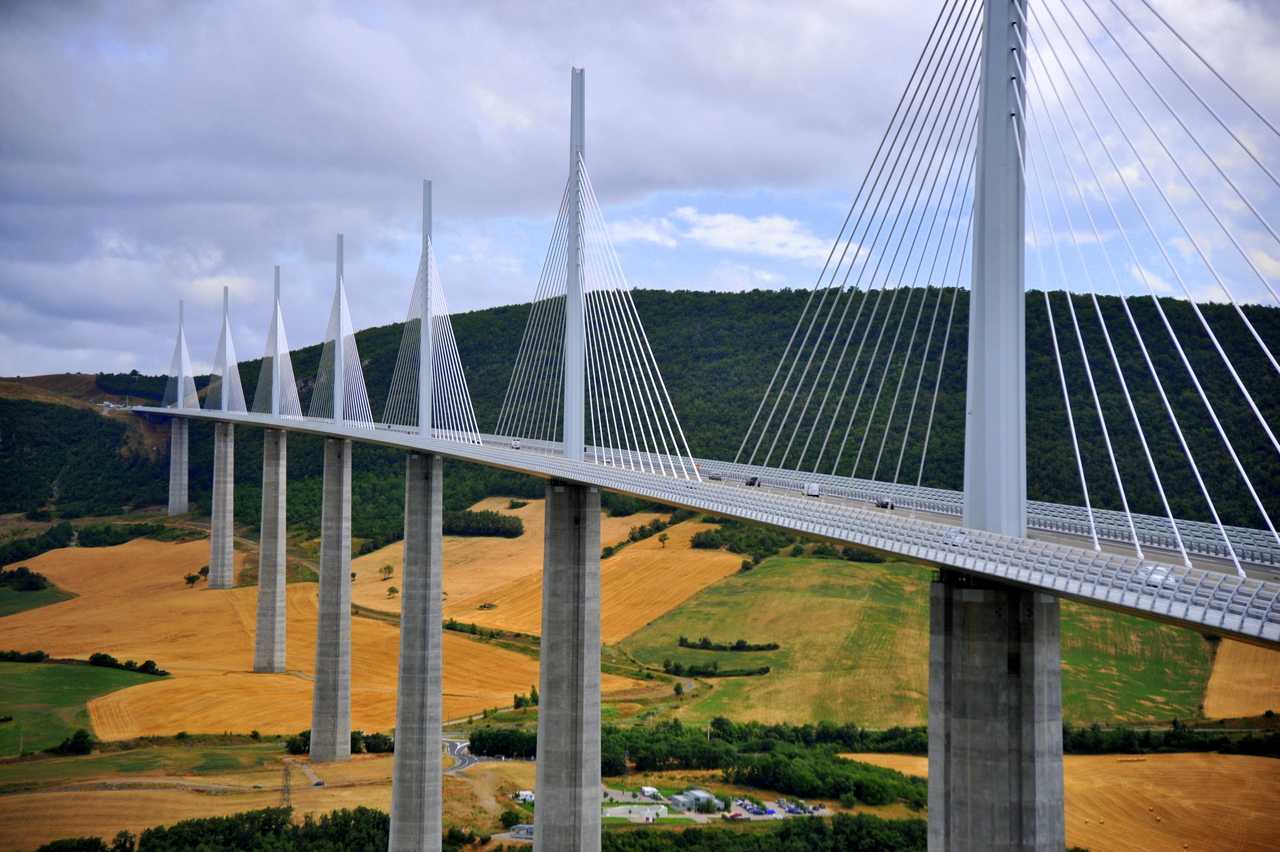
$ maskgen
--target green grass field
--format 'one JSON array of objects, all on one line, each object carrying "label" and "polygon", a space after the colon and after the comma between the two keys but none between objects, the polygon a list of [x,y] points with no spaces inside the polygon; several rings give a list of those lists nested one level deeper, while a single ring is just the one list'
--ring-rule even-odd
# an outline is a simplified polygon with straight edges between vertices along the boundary
[{"label": "green grass field", "polygon": [[194,739],[186,743],[173,741],[126,750],[101,752],[85,756],[43,758],[15,763],[0,763],[0,793],[50,786],[123,774],[195,775],[233,773],[277,764],[284,752],[280,742],[273,740],[251,743],[212,744]]},{"label": "green grass field", "polygon": [[[763,676],[713,679],[682,702],[675,714],[688,722],[703,723],[716,716],[771,722],[851,721],[869,727],[924,723],[927,719],[928,591],[933,572],[919,566],[896,563],[867,565],[831,560],[774,557],[749,573],[733,575],[711,586],[622,642],[622,648],[642,662],[659,667],[666,658],[688,664],[717,661],[722,669],[769,665],[772,672]],[[1150,721],[1197,717],[1211,665],[1205,641],[1193,632],[1066,602],[1063,607],[1064,714],[1071,723]],[[718,642],[780,643],[781,649],[768,652],[713,652],[678,647],[680,634],[694,641],[705,635]]]},{"label": "green grass field", "polygon": [[27,610],[49,605],[74,597],[74,595],[51,585],[49,587],[36,591],[18,591],[8,587],[0,587],[0,618]]},{"label": "green grass field", "polygon": [[0,716],[12,715],[14,720],[0,724],[0,757],[17,756],[20,737],[23,752],[39,751],[59,743],[79,728],[91,729],[86,703],[93,697],[137,684],[155,681],[156,677],[120,670],[86,665],[5,663],[0,663]]}]

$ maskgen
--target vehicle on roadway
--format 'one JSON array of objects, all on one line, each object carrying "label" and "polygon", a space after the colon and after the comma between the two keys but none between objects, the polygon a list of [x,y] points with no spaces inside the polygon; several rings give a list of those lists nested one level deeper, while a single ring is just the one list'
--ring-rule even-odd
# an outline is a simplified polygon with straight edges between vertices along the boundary
[{"label": "vehicle on roadway", "polygon": [[896,508],[893,500],[885,498],[874,500],[874,505],[878,508],[892,510]]},{"label": "vehicle on roadway", "polygon": [[750,476],[745,480],[744,485],[748,487],[759,487],[761,484],[760,478],[757,476]]},{"label": "vehicle on roadway", "polygon": [[820,488],[817,483],[807,483],[804,488],[804,493],[806,497],[817,498],[821,496]]}]

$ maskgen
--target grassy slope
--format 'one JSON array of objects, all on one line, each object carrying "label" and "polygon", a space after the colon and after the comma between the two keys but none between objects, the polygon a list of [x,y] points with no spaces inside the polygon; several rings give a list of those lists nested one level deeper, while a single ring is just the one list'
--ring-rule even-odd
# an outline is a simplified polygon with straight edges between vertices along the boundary
[{"label": "grassy slope", "polygon": [[18,591],[8,587],[0,587],[0,617],[11,615],[23,611],[45,606],[72,598],[75,595],[51,586],[37,591]]},{"label": "grassy slope", "polygon": [[[717,715],[765,721],[851,721],[874,727],[924,723],[927,712],[928,619],[929,570],[906,564],[865,565],[807,558],[772,558],[752,572],[725,578],[623,641],[623,649],[652,666],[668,658],[688,663],[718,660],[721,668],[765,664],[773,670],[763,677],[717,679],[686,702],[677,715],[699,723]],[[1063,610],[1064,712],[1069,722],[1132,721],[1197,716],[1210,670],[1206,643],[1192,632],[1066,603]],[[676,639],[683,634],[695,640],[706,634],[716,641],[778,642],[783,646],[775,652],[729,653],[678,648]]]},{"label": "grassy slope", "polygon": [[0,715],[12,715],[15,720],[0,725],[0,755],[8,757],[17,753],[20,728],[23,735],[22,751],[37,751],[55,745],[79,728],[91,728],[86,703],[93,697],[142,683],[154,681],[154,677],[121,670],[83,665],[0,663]]},{"label": "grassy slope", "polygon": [[284,752],[281,743],[275,740],[252,743],[214,744],[194,740],[188,744],[170,743],[128,750],[100,752],[85,756],[56,757],[18,763],[0,764],[0,793],[21,789],[52,786],[101,777],[138,774],[201,775],[241,772],[276,763]]}]

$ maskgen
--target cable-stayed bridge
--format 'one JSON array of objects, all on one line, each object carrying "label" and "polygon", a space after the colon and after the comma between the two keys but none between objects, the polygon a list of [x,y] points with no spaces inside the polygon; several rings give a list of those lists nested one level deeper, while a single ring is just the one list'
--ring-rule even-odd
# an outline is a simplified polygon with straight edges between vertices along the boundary
[{"label": "cable-stayed bridge", "polygon": [[[547,478],[536,846],[546,850],[599,848],[599,490],[603,488],[904,556],[939,569],[931,594],[930,848],[1063,848],[1059,599],[1063,597],[1271,647],[1280,647],[1280,538],[1272,520],[1280,506],[1280,445],[1274,433],[1280,390],[1275,333],[1253,305],[1280,302],[1273,279],[1280,241],[1268,218],[1279,183],[1264,154],[1280,135],[1146,0],[947,0],[940,11],[822,269],[732,461],[693,454],[631,293],[587,169],[584,72],[572,72],[569,173],[498,420],[484,433],[474,413],[431,240],[431,186],[424,185],[422,252],[386,407],[372,411],[346,297],[340,236],[331,317],[306,411],[294,379],[278,293],[253,406],[241,389],[226,300],[212,383],[200,407],[181,312],[165,406],[138,410],[172,417],[170,512],[186,512],[188,421],[216,421],[210,587],[230,587],[234,425],[266,429],[256,671],[284,670],[285,435],[293,431],[326,437],[312,760],[350,756],[350,444],[355,441],[406,450],[405,566],[391,848],[430,848],[440,837],[441,458],[457,458]],[[963,491],[926,482],[946,361],[963,358],[967,378]],[[1026,399],[1027,285],[1042,302],[1060,400]],[[1068,460],[1028,457],[1027,408],[1051,405],[1072,448]],[[1027,499],[1027,465],[1065,464],[1080,488],[1078,504]],[[1207,293],[1231,306],[1239,332],[1230,344],[1195,302]],[[1223,517],[1225,495],[1247,494],[1250,517]],[[1161,299],[1188,301],[1194,322],[1175,323]],[[1240,446],[1263,447],[1264,465],[1246,465]],[[1105,312],[1098,296],[1119,296],[1120,314]],[[1173,506],[1195,505],[1194,517],[1178,517]],[[955,310],[967,288],[967,317]]]}]

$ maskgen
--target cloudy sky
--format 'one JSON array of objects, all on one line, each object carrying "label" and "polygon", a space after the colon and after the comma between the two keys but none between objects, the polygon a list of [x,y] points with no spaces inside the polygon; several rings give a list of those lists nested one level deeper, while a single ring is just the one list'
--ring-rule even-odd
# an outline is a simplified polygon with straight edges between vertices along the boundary
[{"label": "cloudy sky", "polygon": [[[812,285],[932,22],[941,0],[681,3],[180,3],[6,2],[0,13],[0,374],[137,369],[154,373],[166,369],[178,297],[187,300],[192,356],[199,366],[212,360],[221,287],[230,286],[240,356],[259,355],[269,313],[272,264],[281,264],[290,341],[296,346],[317,342],[323,334],[333,278],[334,233],[346,233],[347,281],[357,327],[401,320],[417,263],[421,177],[434,180],[435,239],[442,276],[454,311],[527,300],[533,291],[567,170],[569,68],[587,68],[587,161],[633,286],[731,290]],[[1153,1],[1263,112],[1280,113],[1273,65],[1279,14],[1271,1]],[[1262,187],[1265,205],[1274,203],[1275,187]],[[1264,133],[1258,150],[1275,150]]]}]

